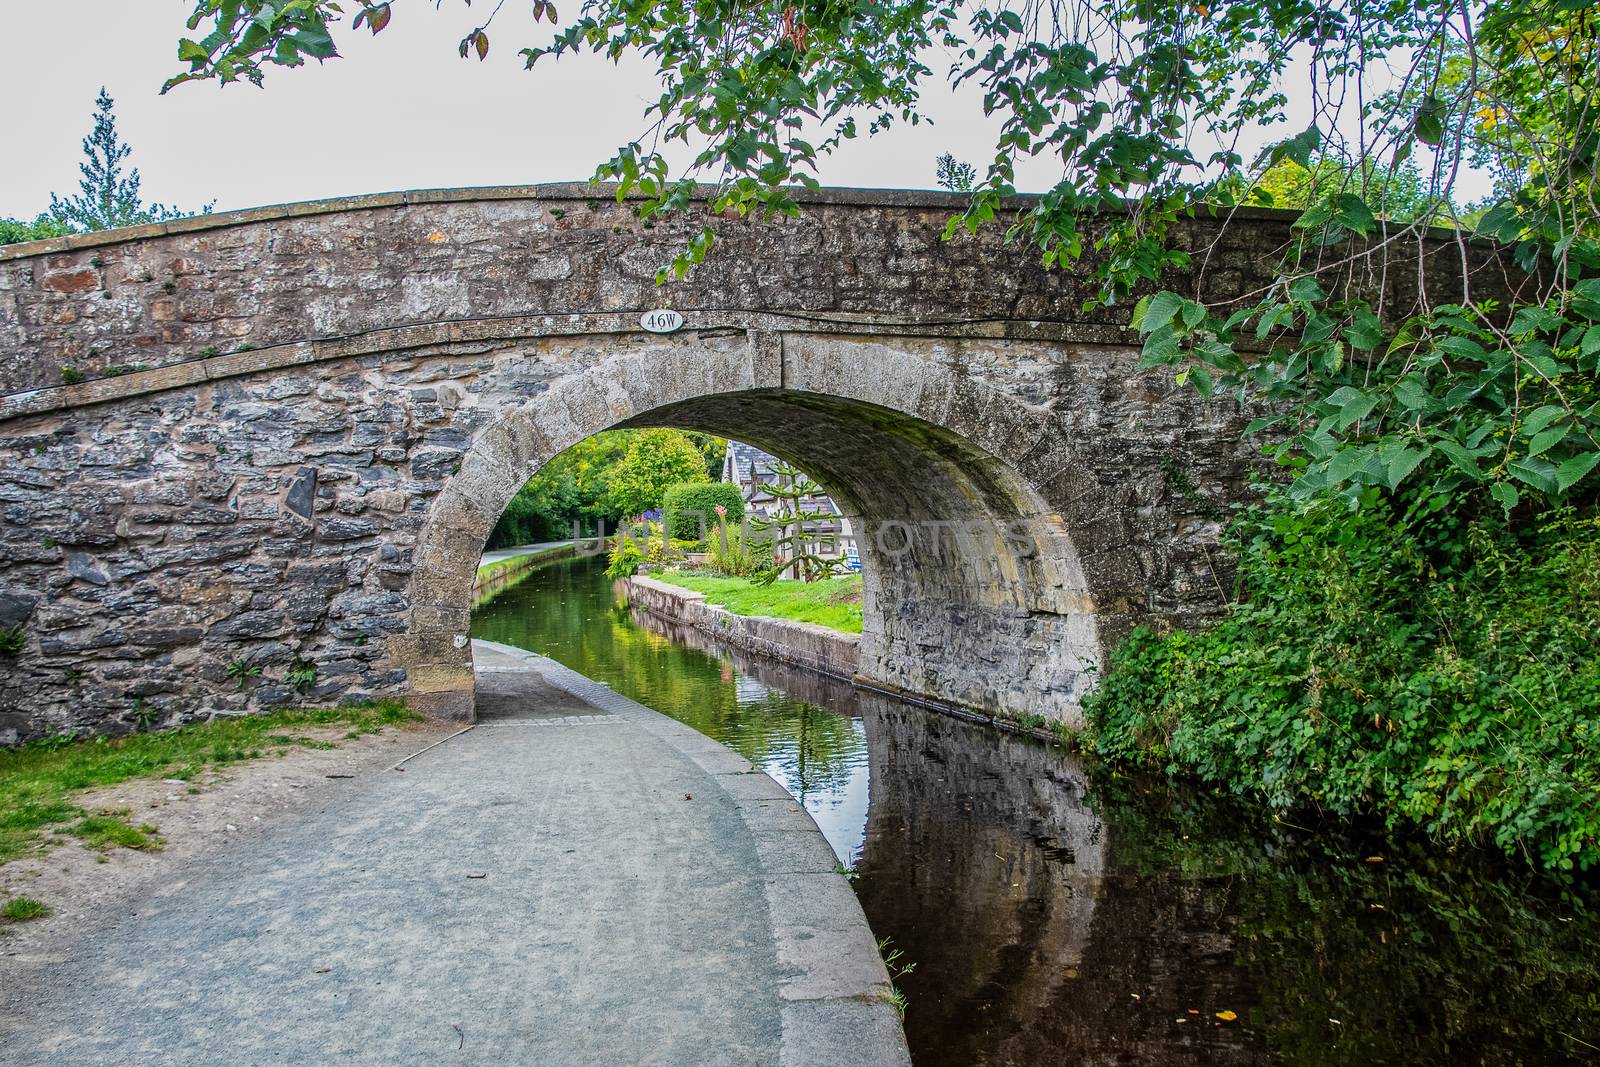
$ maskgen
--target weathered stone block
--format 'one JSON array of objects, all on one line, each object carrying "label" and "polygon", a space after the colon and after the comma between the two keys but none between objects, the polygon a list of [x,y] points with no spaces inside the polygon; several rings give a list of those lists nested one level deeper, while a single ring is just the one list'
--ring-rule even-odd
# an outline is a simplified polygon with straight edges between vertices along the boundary
[{"label": "weathered stone block", "polygon": [[318,539],[328,542],[346,542],[374,536],[380,531],[378,524],[372,520],[361,518],[323,518],[318,520],[316,530]]}]

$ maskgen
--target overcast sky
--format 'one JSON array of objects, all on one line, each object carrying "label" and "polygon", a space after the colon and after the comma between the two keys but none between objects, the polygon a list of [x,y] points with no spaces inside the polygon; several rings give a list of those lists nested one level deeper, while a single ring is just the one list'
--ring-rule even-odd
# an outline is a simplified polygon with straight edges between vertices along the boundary
[{"label": "overcast sky", "polygon": [[[640,62],[617,67],[594,57],[567,58],[523,71],[517,49],[548,38],[549,28],[531,29],[519,3],[508,6],[491,33],[495,45],[486,63],[459,60],[454,46],[482,13],[450,0],[437,13],[430,2],[398,4],[392,24],[377,38],[344,28],[340,44],[346,58],[291,71],[271,68],[264,88],[193,83],[159,96],[160,84],[177,69],[176,45],[193,0],[0,0],[0,100],[4,100],[5,163],[0,168],[0,215],[30,218],[47,208],[51,193],[76,193],[81,138],[89,131],[95,95],[103,83],[116,100],[120,128],[144,177],[144,197],[192,210],[214,198],[220,210],[333,196],[415,188],[585,180],[616,147],[643,132],[643,106],[656,95],[656,81]],[[935,123],[856,140],[824,164],[820,178],[829,185],[932,188],[935,159],[943,150],[983,167],[992,151],[994,125],[983,118],[977,90],[952,93],[938,76],[928,82],[924,107]],[[1042,191],[1058,174],[1045,160],[1031,160],[1018,171],[1019,188]],[[947,64],[936,57],[931,65],[941,76]]]},{"label": "overcast sky", "polygon": [[[81,139],[89,130],[95,95],[103,83],[115,99],[120,128],[143,175],[145,197],[191,209],[214,198],[222,209],[395,189],[586,180],[616,146],[642,133],[644,103],[657,95],[655,79],[641,63],[619,68],[594,57],[569,58],[523,71],[517,49],[549,34],[527,28],[515,3],[496,22],[488,61],[460,61],[454,47],[478,14],[458,3],[398,5],[392,24],[377,39],[345,29],[340,44],[345,58],[292,71],[271,69],[264,88],[193,83],[159,96],[161,82],[178,69],[174,51],[192,0],[0,0],[0,100],[4,100],[6,163],[0,167],[0,215],[30,217],[47,208],[51,192],[76,192]],[[828,184],[932,188],[935,158],[945,149],[981,165],[994,141],[973,93],[959,101],[941,84],[930,83],[929,107],[938,123],[858,141],[825,166]],[[1049,169],[1039,165],[1030,176],[1038,188],[1049,184]]]}]

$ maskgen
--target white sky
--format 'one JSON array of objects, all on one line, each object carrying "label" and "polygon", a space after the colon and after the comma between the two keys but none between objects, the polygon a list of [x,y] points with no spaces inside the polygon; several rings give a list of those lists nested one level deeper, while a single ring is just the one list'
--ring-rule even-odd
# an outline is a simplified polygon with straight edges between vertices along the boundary
[{"label": "white sky", "polygon": [[[415,188],[586,180],[616,147],[644,131],[643,108],[656,94],[656,82],[642,62],[615,67],[595,56],[542,61],[531,73],[523,70],[518,48],[547,40],[550,27],[532,28],[522,3],[509,4],[490,32],[494,47],[486,63],[459,60],[454,47],[484,13],[450,0],[437,12],[424,0],[397,5],[392,24],[377,38],[345,26],[338,38],[345,58],[294,70],[269,69],[265,87],[192,83],[159,96],[161,82],[179,69],[174,53],[193,0],[0,0],[0,96],[6,152],[0,170],[0,216],[31,218],[48,207],[50,193],[76,193],[81,140],[90,128],[94,97],[103,83],[116,100],[119,127],[144,178],[144,197],[193,211],[213,198],[221,210],[325,197]],[[923,106],[935,123],[856,140],[822,164],[821,181],[836,186],[932,188],[935,158],[945,150],[984,169],[992,151],[994,124],[983,118],[977,89],[953,93],[943,84],[944,60],[935,59]],[[1020,168],[1017,185],[1026,191],[1049,188],[1058,172],[1047,160],[1029,160]],[[1277,126],[1276,138],[1298,130]]]},{"label": "white sky", "polygon": [[[643,108],[656,94],[656,82],[642,62],[619,68],[593,56],[541,62],[531,73],[523,70],[518,48],[547,39],[549,27],[532,30],[519,4],[509,4],[491,30],[493,48],[487,62],[461,61],[454,48],[483,12],[449,1],[436,13],[431,3],[397,4],[394,20],[378,38],[345,28],[339,40],[344,58],[291,71],[270,68],[264,88],[193,83],[159,96],[161,82],[180,68],[174,57],[191,0],[0,0],[0,81],[6,162],[0,166],[0,215],[30,218],[47,207],[51,193],[76,193],[81,140],[89,130],[95,94],[104,83],[116,101],[119,127],[142,173],[144,197],[192,209],[215,197],[221,209],[398,189],[587,180],[616,147],[644,131]],[[929,83],[928,108],[938,123],[858,141],[823,166],[827,184],[932,188],[935,158],[946,150],[983,167],[994,144],[975,92],[959,101],[936,79]],[[1034,189],[1051,184],[1047,164],[1029,174]]]}]

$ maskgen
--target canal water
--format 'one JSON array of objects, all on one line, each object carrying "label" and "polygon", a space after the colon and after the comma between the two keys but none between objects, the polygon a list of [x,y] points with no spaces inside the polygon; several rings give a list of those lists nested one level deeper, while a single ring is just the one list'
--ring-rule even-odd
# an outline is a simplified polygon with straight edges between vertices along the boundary
[{"label": "canal water", "polygon": [[1384,840],[1347,827],[1292,826],[1248,805],[1086,766],[1057,747],[941,716],[805,672],[729,653],[695,632],[628,610],[595,560],[574,560],[542,568],[477,609],[473,635],[541,652],[719,740],[763,768],[805,805],[848,866],[868,921],[900,965],[907,1038],[917,1065],[1222,1064],[1534,1064],[1600,1062],[1600,894],[1591,886],[1559,886],[1481,854],[1446,854],[1421,841]]}]

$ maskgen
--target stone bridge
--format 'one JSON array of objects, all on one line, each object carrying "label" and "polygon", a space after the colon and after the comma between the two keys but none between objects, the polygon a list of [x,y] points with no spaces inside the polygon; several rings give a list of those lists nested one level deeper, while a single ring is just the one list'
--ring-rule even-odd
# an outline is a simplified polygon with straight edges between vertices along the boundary
[{"label": "stone bridge", "polygon": [[[940,241],[957,199],[939,194],[828,191],[806,198],[803,218],[774,223],[718,218],[716,251],[683,282],[658,289],[653,276],[702,220],[638,221],[630,207],[585,185],[402,193],[244,211],[0,248],[0,617],[21,650],[0,657],[0,742],[77,729],[108,732],[280,705],[398,694],[439,715],[473,715],[469,612],[474,568],[491,527],[517,488],[555,453],[607,427],[657,425],[697,429],[750,441],[813,472],[862,530],[866,597],[860,673],[882,687],[995,711],[1072,717],[1109,645],[1141,618],[1191,619],[1216,609],[1230,582],[1215,545],[1219,504],[1240,494],[1255,450],[1240,439],[1243,415],[1225,401],[1204,405],[1161,372],[1140,372],[1124,308],[1082,311],[1090,285],[997,232]],[[1259,212],[1192,224],[1185,236],[1206,273],[1168,283],[1225,302],[1264,285],[1289,234],[1287,216]],[[641,313],[665,305],[683,312],[685,327],[667,336],[641,330]],[[1385,282],[1399,298],[1418,272],[1395,271]]]}]

